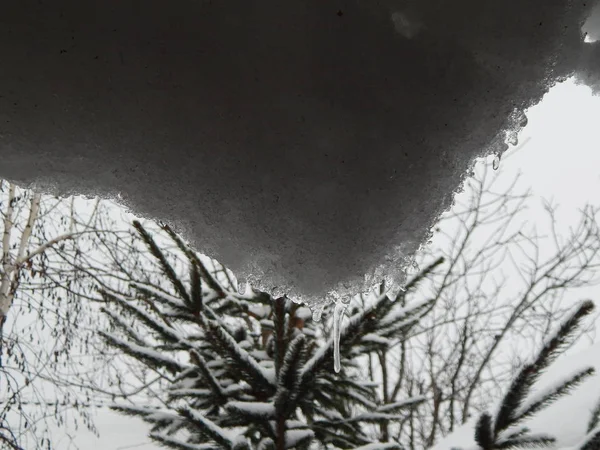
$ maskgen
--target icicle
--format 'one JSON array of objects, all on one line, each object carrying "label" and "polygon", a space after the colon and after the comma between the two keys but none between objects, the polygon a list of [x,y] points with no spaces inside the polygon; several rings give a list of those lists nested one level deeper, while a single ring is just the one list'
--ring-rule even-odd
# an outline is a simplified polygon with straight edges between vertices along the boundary
[{"label": "icicle", "polygon": [[341,301],[337,300],[335,305],[333,318],[334,350],[334,369],[337,374],[341,370],[340,353],[340,343],[341,325],[347,305]]},{"label": "icicle", "polygon": [[322,314],[324,307],[324,305],[320,305],[315,307],[314,306],[312,313],[312,320],[315,322],[320,322]]},{"label": "icicle", "polygon": [[498,170],[500,163],[500,157],[497,153],[494,157],[492,166],[493,168],[493,170]]}]

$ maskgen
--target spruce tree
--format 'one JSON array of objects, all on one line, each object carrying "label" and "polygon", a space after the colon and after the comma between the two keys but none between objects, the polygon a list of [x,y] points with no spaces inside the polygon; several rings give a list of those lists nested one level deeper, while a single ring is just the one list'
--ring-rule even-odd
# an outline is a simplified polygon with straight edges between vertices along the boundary
[{"label": "spruce tree", "polygon": [[[505,394],[495,416],[485,412],[480,416],[475,428],[475,441],[481,450],[517,449],[522,448],[551,448],[556,439],[549,434],[531,434],[529,430],[523,423],[560,398],[568,394],[595,372],[591,366],[580,370],[566,379],[535,395],[530,395],[530,391],[545,369],[547,369],[570,341],[581,320],[593,310],[594,306],[591,301],[584,301],[562,323],[540,351],[534,361],[523,366]],[[598,426],[600,406],[593,413],[588,428],[588,434],[577,450],[600,450],[600,430]]]},{"label": "spruce tree", "polygon": [[162,269],[163,277],[169,280],[171,288],[166,290],[147,283],[133,282],[129,292],[101,291],[107,305],[104,309],[114,328],[101,333],[106,342],[168,379],[170,384],[164,395],[158,394],[163,407],[114,405],[114,410],[141,418],[152,425],[151,438],[169,448],[192,450],[205,449],[272,450],[320,448],[338,449],[402,449],[398,442],[375,442],[365,431],[367,425],[403,420],[413,407],[425,401],[424,397],[408,398],[401,402],[387,403],[377,400],[376,387],[363,381],[359,375],[358,356],[387,349],[395,339],[402,339],[434,305],[430,299],[405,305],[404,296],[442,260],[437,261],[422,271],[392,301],[384,292],[365,308],[352,313],[340,330],[341,372],[334,373],[334,335],[325,340],[319,339],[319,324],[315,324],[309,310],[285,297],[274,298],[269,294],[253,290],[242,295],[221,281],[185,243],[167,226],[162,227],[185,256],[190,272],[186,277],[179,275],[155,240],[139,222],[134,222],[135,227]]}]

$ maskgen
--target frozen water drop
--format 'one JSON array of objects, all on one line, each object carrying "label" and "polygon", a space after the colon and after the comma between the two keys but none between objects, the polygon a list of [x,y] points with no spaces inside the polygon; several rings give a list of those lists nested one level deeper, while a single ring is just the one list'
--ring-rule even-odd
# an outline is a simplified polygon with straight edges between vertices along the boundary
[{"label": "frozen water drop", "polygon": [[320,322],[322,314],[324,307],[324,305],[317,305],[319,306],[315,306],[312,312],[312,320],[316,322]]},{"label": "frozen water drop", "polygon": [[519,126],[522,127],[526,127],[528,124],[528,117],[523,113],[520,118],[519,121]]},{"label": "frozen water drop", "polygon": [[248,284],[247,280],[243,278],[239,278],[237,281],[237,290],[238,294],[243,295],[247,292]]},{"label": "frozen water drop", "polygon": [[333,318],[334,358],[334,369],[337,374],[341,370],[340,351],[340,345],[341,325],[347,304],[343,303],[342,301],[338,300],[335,305]]},{"label": "frozen water drop", "polygon": [[498,170],[500,163],[500,157],[499,155],[495,155],[493,161],[493,165],[492,163],[493,170]]}]

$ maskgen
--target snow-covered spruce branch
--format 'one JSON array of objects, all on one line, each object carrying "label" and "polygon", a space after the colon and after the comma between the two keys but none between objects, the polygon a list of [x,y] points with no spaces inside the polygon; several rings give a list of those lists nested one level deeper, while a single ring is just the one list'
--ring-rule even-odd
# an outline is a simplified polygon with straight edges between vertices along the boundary
[{"label": "snow-covered spruce branch", "polygon": [[[480,416],[475,428],[475,441],[481,450],[497,450],[507,448],[545,448],[553,444],[556,440],[550,434],[536,435],[530,434],[528,429],[522,423],[561,397],[567,394],[584,380],[594,373],[593,368],[585,368],[554,386],[539,393],[533,398],[527,399],[528,394],[542,373],[558,356],[573,336],[583,317],[591,313],[594,307],[593,302],[585,301],[580,304],[561,324],[556,331],[541,349],[534,361],[522,367],[503,398],[499,408],[494,416],[484,413]],[[592,435],[587,442],[594,442],[596,438]]]}]

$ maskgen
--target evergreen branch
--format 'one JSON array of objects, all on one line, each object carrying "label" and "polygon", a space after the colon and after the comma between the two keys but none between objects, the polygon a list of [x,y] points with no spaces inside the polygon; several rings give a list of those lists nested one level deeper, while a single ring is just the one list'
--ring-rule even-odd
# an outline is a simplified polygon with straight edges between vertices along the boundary
[{"label": "evergreen branch", "polygon": [[191,263],[190,266],[190,281],[191,301],[193,309],[197,312],[201,311],[203,307],[202,288],[202,280],[198,268],[195,264]]},{"label": "evergreen branch", "polygon": [[591,301],[586,301],[581,303],[573,313],[562,323],[557,331],[553,336],[544,346],[533,363],[528,364],[523,367],[513,382],[504,398],[497,415],[494,430],[494,436],[498,436],[499,433],[512,425],[515,412],[519,408],[528,392],[544,370],[553,362],[572,336],[582,318],[588,314],[593,310],[594,306]]},{"label": "evergreen branch", "polygon": [[390,339],[399,337],[403,340],[411,329],[420,322],[421,319],[431,311],[435,304],[435,299],[428,299],[415,306],[414,310],[411,310],[412,316],[400,321],[396,323],[391,323],[381,326],[380,335]]},{"label": "evergreen branch", "polygon": [[263,391],[272,392],[275,388],[256,360],[237,344],[231,335],[221,326],[216,321],[205,319],[206,332],[208,341],[213,343],[216,351],[221,357],[231,360],[240,371],[248,376],[248,382],[255,382],[253,387]]},{"label": "evergreen branch", "polygon": [[274,403],[278,416],[287,418],[296,408],[297,400],[299,395],[300,377],[300,366],[304,358],[305,338],[303,334],[300,334],[290,342],[284,357],[282,366],[279,372],[277,391],[274,399]]},{"label": "evergreen branch", "polygon": [[482,450],[493,450],[495,441],[493,432],[492,427],[492,417],[487,413],[483,413],[480,417],[476,425],[475,432],[475,439],[476,443],[480,446]]},{"label": "evergreen branch", "polygon": [[[377,332],[383,317],[387,315],[394,303],[390,301],[386,294],[382,294],[373,303],[363,311],[353,315],[349,319],[346,326],[342,330],[340,334],[341,352],[343,356],[347,356],[347,353],[351,351],[354,345],[361,340],[364,335]],[[301,375],[301,389],[304,390],[333,357],[333,347],[334,341],[332,337],[307,361],[302,370]],[[404,318],[409,317],[413,314],[418,314],[432,305],[432,300],[424,300],[405,307],[398,311],[398,316]]]},{"label": "evergreen branch", "polygon": [[110,406],[110,409],[131,417],[137,417],[148,423],[153,424],[153,430],[156,431],[171,426],[175,423],[182,422],[181,417],[173,413],[169,410],[161,410],[157,408],[145,407],[138,407],[126,405],[120,405],[116,404]]},{"label": "evergreen branch", "polygon": [[397,414],[385,413],[371,412],[373,413],[362,413],[348,419],[345,419],[345,422],[350,423],[358,423],[371,424],[386,423],[392,421],[398,421],[402,420],[406,416]]},{"label": "evergreen branch", "polygon": [[272,420],[276,419],[278,416],[272,403],[234,401],[233,402],[229,402],[225,405],[225,409],[229,412],[244,419],[249,423]]},{"label": "evergreen branch", "polygon": [[507,440],[497,443],[495,447],[491,447],[495,450],[506,449],[534,449],[538,448],[540,449],[547,448],[556,442],[555,438],[549,436],[541,435],[535,436],[525,436],[512,440]]},{"label": "evergreen branch", "polygon": [[[354,341],[360,339],[362,335],[367,334],[362,329],[367,321],[374,319],[377,311],[386,302],[390,302],[388,296],[384,294],[377,298],[373,305],[358,313],[350,317],[346,326],[341,330],[340,339],[342,349],[350,347]],[[301,384],[303,387],[316,377],[317,373],[321,371],[326,363],[332,359],[334,340],[332,336],[306,363],[301,372]]]},{"label": "evergreen branch", "polygon": [[273,323],[275,343],[274,350],[274,356],[276,374],[278,377],[282,366],[286,349],[285,331],[286,327],[286,302],[285,297],[281,297],[274,300],[273,313]]},{"label": "evergreen branch", "polygon": [[403,327],[405,323],[411,323],[419,320],[433,305],[435,299],[424,299],[400,308],[395,311],[391,311],[386,316],[382,318],[379,324],[382,330],[386,328],[393,327],[394,329],[399,320]]},{"label": "evergreen branch", "polygon": [[369,444],[355,448],[354,450],[402,450],[405,448],[396,443],[392,443],[378,442],[379,443]]},{"label": "evergreen branch", "polygon": [[400,402],[391,403],[383,405],[378,407],[375,412],[380,413],[391,413],[404,412],[405,409],[411,409],[415,407],[424,403],[428,399],[424,396],[416,396]]},{"label": "evergreen branch", "polygon": [[133,225],[152,254],[159,262],[162,268],[163,272],[171,282],[176,291],[186,303],[190,304],[191,300],[188,293],[172,267],[152,237],[141,224],[138,220],[134,220]]},{"label": "evergreen branch", "polygon": [[523,411],[514,416],[511,426],[512,426],[529,418],[561,397],[569,393],[574,388],[583,382],[585,379],[594,374],[595,369],[591,367],[580,371],[559,385],[553,388],[542,396],[541,398],[532,403]]},{"label": "evergreen branch", "polygon": [[207,418],[188,407],[184,407],[179,410],[180,415],[186,418],[190,423],[194,425],[200,434],[216,443],[224,450],[231,450],[233,443],[229,438],[226,431]]},{"label": "evergreen branch", "polygon": [[270,438],[265,438],[260,441],[258,445],[257,450],[275,450],[275,445],[274,441]]},{"label": "evergreen branch", "polygon": [[318,437],[319,441],[324,442],[330,442],[338,448],[355,448],[356,446],[367,445],[372,442],[371,441],[358,433],[357,434],[354,428],[349,429],[350,434],[346,434],[336,427],[337,424],[331,423],[327,421],[316,421],[311,426],[312,429]]},{"label": "evergreen branch", "polygon": [[102,296],[108,301],[116,303],[129,313],[142,322],[149,328],[160,334],[161,338],[170,343],[175,343],[182,342],[182,337],[174,330],[170,327],[162,324],[149,314],[131,302],[119,296],[102,290]]},{"label": "evergreen branch", "polygon": [[121,316],[110,310],[102,306],[99,310],[109,317],[110,322],[118,328],[137,344],[143,346],[147,345],[142,336],[126,322]]},{"label": "evergreen branch", "polygon": [[407,283],[404,285],[403,290],[400,291],[394,300],[394,303],[405,297],[407,293],[413,289],[424,279],[438,266],[444,263],[445,259],[444,257],[440,257],[428,265],[424,268]]},{"label": "evergreen branch", "polygon": [[505,440],[514,440],[518,438],[522,437],[529,433],[530,429],[526,427],[523,427],[523,428],[515,432],[511,433],[507,436],[506,436]]},{"label": "evergreen branch", "polygon": [[580,444],[577,450],[600,450],[600,429],[590,431],[582,444]]},{"label": "evergreen branch", "polygon": [[163,224],[161,227],[171,238],[192,264],[196,264],[202,277],[210,288],[221,298],[227,296],[226,290],[221,285],[206,268],[206,267],[199,258],[167,224]]},{"label": "evergreen branch", "polygon": [[164,434],[150,433],[150,438],[162,445],[166,447],[172,448],[178,450],[221,450],[222,447],[211,444],[195,444],[187,443]]},{"label": "evergreen branch", "polygon": [[204,379],[207,383],[209,387],[213,394],[219,402],[219,404],[224,404],[226,401],[226,396],[219,382],[213,374],[209,367],[207,366],[206,362],[200,353],[196,349],[191,349],[189,353],[192,361],[199,369]]},{"label": "evergreen branch", "polygon": [[182,300],[158,289],[156,287],[147,285],[143,283],[131,282],[130,286],[137,291],[146,297],[154,299],[160,303],[169,307],[173,310],[185,314],[190,314],[190,309]]},{"label": "evergreen branch", "polygon": [[309,429],[292,429],[285,432],[285,449],[294,448],[302,448],[307,446],[314,438],[314,432]]},{"label": "evergreen branch", "polygon": [[138,360],[152,367],[156,366],[165,368],[174,374],[185,369],[185,367],[176,361],[161,354],[149,348],[134,344],[123,340],[109,333],[99,331],[100,336],[110,345],[119,349]]},{"label": "evergreen branch", "polygon": [[598,401],[593,411],[588,424],[588,430],[587,428],[588,433],[595,429],[599,426],[600,422],[600,401]]}]

